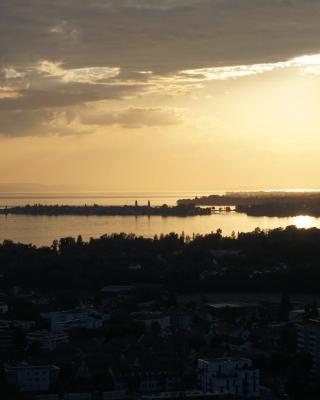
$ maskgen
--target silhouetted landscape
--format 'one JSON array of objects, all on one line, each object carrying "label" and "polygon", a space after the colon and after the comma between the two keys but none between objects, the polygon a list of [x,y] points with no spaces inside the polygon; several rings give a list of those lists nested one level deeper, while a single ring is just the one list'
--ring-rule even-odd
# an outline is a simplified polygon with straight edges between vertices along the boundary
[{"label": "silhouetted landscape", "polygon": [[[152,239],[138,237],[132,234],[112,234],[85,242],[80,238],[64,238],[59,241],[54,241],[51,247],[38,247],[5,241],[0,248],[0,262],[2,273],[2,282],[7,282],[7,286],[14,285],[35,287],[70,288],[74,285],[76,289],[99,289],[101,285],[113,284],[122,285],[137,283],[163,284],[168,290],[188,292],[207,291],[277,291],[286,290],[311,293],[317,292],[320,275],[318,264],[320,253],[318,246],[320,239],[320,230],[315,228],[304,230],[292,226],[285,229],[278,229],[265,232],[257,228],[253,233],[240,233],[231,237],[222,236],[221,231],[205,235],[188,236],[175,234],[156,236]],[[136,270],[128,267],[136,264],[141,266]]]},{"label": "silhouetted landscape", "polygon": [[191,205],[187,205],[169,206],[165,204],[157,207],[134,205],[136,206],[113,206],[91,205],[78,206],[58,205],[50,205],[34,204],[36,205],[31,205],[12,207],[7,207],[0,209],[0,214],[33,215],[45,215],[49,216],[60,215],[82,215],[86,216],[93,215],[95,216],[118,215],[128,216],[133,215],[137,216],[142,215],[157,216],[179,216],[183,217],[199,215],[211,215],[211,208],[202,208]]},{"label": "silhouetted landscape", "polygon": [[320,115],[319,110],[320,76],[320,0],[0,0],[0,400],[320,400]]},{"label": "silhouetted landscape", "polygon": [[[48,247],[39,248],[6,240],[0,246],[0,354],[4,369],[0,377],[0,396],[5,399],[108,399],[114,396],[129,399],[139,396],[146,400],[155,390],[161,396],[180,398],[204,398],[201,380],[204,362],[230,369],[216,378],[233,380],[239,398],[283,398],[288,395],[298,398],[316,399],[320,394],[320,385],[312,379],[316,362],[303,337],[317,329],[320,243],[320,229],[305,230],[290,226],[285,229],[234,234],[229,237],[222,236],[221,231],[190,237],[173,233],[148,239],[130,234],[112,234],[85,242],[80,238],[62,238]],[[214,398],[227,398],[222,393],[208,395]]]},{"label": "silhouetted landscape", "polygon": [[288,217],[302,215],[308,215],[318,217],[320,216],[320,192],[283,192],[279,191],[263,192],[256,192],[228,193],[225,195],[214,195],[199,197],[192,199],[182,199],[178,200],[178,205],[211,206],[215,207],[224,206],[235,206],[235,212],[244,213],[250,216]]}]

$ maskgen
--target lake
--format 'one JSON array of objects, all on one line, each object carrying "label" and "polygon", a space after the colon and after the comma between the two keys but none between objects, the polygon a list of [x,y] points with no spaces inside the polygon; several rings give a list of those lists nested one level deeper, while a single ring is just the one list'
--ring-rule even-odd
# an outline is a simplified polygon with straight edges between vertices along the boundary
[{"label": "lake", "polygon": [[[76,236],[80,234],[85,239],[92,237],[99,237],[103,234],[125,232],[152,238],[156,234],[175,232],[191,235],[195,233],[203,234],[222,229],[224,235],[229,235],[233,232],[249,232],[258,227],[262,229],[270,229],[295,225],[300,228],[320,227],[320,219],[308,216],[301,216],[286,218],[252,217],[233,212],[229,213],[223,212],[206,216],[183,217],[137,216],[34,216],[16,215],[0,216],[0,241],[7,239],[24,243],[31,243],[39,246],[51,244],[53,240],[68,236]],[[179,198],[188,198],[201,195],[209,194],[208,192],[126,193],[119,193],[0,193],[0,207],[40,203],[47,204],[88,205],[92,204],[111,205],[133,205],[136,199],[140,205],[145,204],[150,200],[152,205],[159,205],[163,204],[174,205]]]}]

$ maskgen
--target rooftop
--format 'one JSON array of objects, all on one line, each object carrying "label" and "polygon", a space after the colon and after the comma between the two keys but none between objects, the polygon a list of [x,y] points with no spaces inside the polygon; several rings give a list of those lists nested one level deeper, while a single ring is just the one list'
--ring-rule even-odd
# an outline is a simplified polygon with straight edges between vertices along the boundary
[{"label": "rooftop", "polygon": [[54,365],[40,365],[36,366],[32,365],[24,364],[23,365],[11,366],[6,366],[5,371],[7,372],[16,370],[31,369],[45,369],[60,370],[60,368]]}]

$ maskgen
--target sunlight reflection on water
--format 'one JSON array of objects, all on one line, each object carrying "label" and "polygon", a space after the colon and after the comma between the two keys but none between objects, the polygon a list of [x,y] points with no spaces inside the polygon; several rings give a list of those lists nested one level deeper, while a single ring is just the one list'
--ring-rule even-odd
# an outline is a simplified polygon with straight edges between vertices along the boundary
[{"label": "sunlight reflection on water", "polygon": [[[265,230],[295,225],[299,228],[307,229],[313,227],[320,228],[320,219],[302,215],[295,217],[251,217],[244,214],[232,212],[219,212],[208,216],[182,217],[162,217],[158,216],[150,217],[145,216],[137,217],[131,216],[127,217],[121,216],[59,216],[55,217],[45,216],[34,216],[18,215],[0,216],[0,242],[5,239],[40,245],[50,245],[54,239],[81,234],[85,240],[105,234],[124,232],[133,233],[147,237],[152,237],[156,234],[175,232],[179,233],[183,232],[191,236],[195,233],[206,234],[221,228],[224,235],[229,235],[233,232],[246,232],[253,231],[257,226]],[[0,207],[7,205],[35,203],[56,204],[104,204],[115,205],[134,204],[136,199],[141,204],[146,204],[149,199],[152,205],[157,205],[165,203],[172,205],[176,203],[176,199],[194,196],[190,193],[134,193],[66,194],[0,194]]]}]

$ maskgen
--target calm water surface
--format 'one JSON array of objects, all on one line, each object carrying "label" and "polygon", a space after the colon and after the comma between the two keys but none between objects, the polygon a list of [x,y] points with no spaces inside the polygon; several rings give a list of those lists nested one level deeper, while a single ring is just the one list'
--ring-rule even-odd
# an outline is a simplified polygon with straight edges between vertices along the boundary
[{"label": "calm water surface", "polygon": [[[37,245],[49,245],[54,240],[62,237],[82,235],[85,240],[91,237],[98,237],[106,233],[123,232],[152,237],[156,234],[175,232],[179,233],[184,232],[190,235],[194,233],[205,234],[220,228],[226,236],[234,232],[246,232],[251,231],[258,227],[262,229],[269,229],[291,225],[295,225],[300,228],[320,227],[320,219],[307,216],[301,216],[289,218],[251,217],[233,212],[215,214],[208,216],[185,217],[133,216],[92,216],[88,217],[82,216],[20,216],[14,215],[0,216],[0,241],[7,239],[24,243],[31,243]],[[44,193],[34,194],[0,193],[0,207],[40,203],[47,204],[73,204],[77,205],[90,204],[116,205],[133,204],[137,200],[141,205],[150,200],[153,205],[169,204],[173,206],[178,198],[191,197],[208,193],[179,192],[181,193],[110,193],[78,194],[48,194]]]}]

